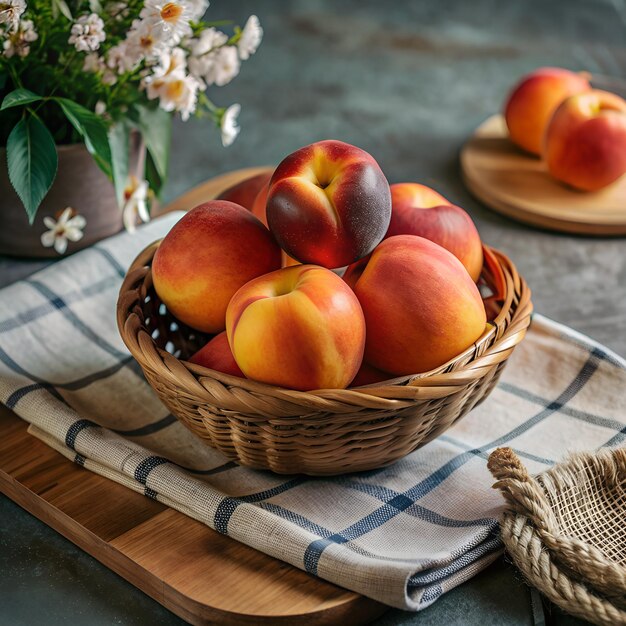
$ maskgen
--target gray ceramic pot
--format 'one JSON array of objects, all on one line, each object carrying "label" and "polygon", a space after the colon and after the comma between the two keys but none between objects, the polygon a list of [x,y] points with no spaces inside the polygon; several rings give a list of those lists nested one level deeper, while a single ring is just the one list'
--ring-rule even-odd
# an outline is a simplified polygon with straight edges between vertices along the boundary
[{"label": "gray ceramic pot", "polygon": [[25,209],[10,183],[7,170],[5,149],[0,149],[0,254],[28,257],[60,257],[54,248],[45,248],[41,242],[41,235],[49,229],[42,222],[45,215],[56,219],[66,207],[71,207],[86,220],[83,238],[76,242],[69,242],[65,256],[88,246],[121,230],[123,225],[121,212],[117,204],[113,185],[98,167],[82,144],[57,146],[59,163],[57,176],[53,185],[40,207],[33,224],[29,225]]}]

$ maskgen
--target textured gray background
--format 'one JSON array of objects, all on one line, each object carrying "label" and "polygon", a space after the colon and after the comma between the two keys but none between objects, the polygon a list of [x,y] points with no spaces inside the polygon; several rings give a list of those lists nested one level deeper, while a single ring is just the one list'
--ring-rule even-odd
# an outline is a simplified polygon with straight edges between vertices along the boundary
[{"label": "textured gray background", "polygon": [[[626,75],[626,5],[623,0],[519,0],[505,3],[500,0],[393,2],[307,0],[263,2],[214,0],[209,13],[212,19],[235,17],[241,24],[252,11],[259,15],[266,37],[257,55],[243,65],[241,76],[233,84],[212,93],[217,104],[242,103],[242,134],[232,148],[221,149],[217,130],[196,121],[176,125],[170,182],[165,193],[166,201],[213,175],[240,167],[274,163],[299,146],[323,138],[338,138],[358,145],[375,155],[391,182],[414,180],[430,184],[471,213],[485,241],[509,253],[532,287],[536,310],[587,333],[626,356],[626,245],[623,239],[576,238],[531,229],[490,212],[470,197],[459,178],[458,151],[464,140],[481,121],[500,108],[508,88],[520,74],[546,64],[621,76]],[[80,624],[176,624],[182,622],[16,506],[0,496],[0,624],[62,624],[71,619]],[[392,610],[377,623],[381,625],[436,624],[532,624],[531,596],[514,569],[501,561],[470,582],[440,599],[433,607],[416,616]],[[0,285],[35,271],[42,264],[0,258]],[[576,623],[552,608],[546,615],[547,623]]]}]

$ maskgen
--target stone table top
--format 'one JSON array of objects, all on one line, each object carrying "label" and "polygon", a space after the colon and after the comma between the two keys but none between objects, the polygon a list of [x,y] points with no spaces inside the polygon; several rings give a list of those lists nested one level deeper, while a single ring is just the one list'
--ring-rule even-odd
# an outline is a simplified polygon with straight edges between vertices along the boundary
[{"label": "stone table top", "polygon": [[[217,104],[242,103],[241,135],[231,148],[221,149],[218,133],[209,123],[197,121],[175,124],[171,173],[164,200],[169,200],[209,177],[240,167],[276,163],[295,148],[320,139],[337,138],[357,145],[374,154],[391,182],[416,181],[432,186],[472,215],[485,242],[508,253],[531,286],[536,310],[595,338],[622,355],[626,355],[626,243],[624,239],[574,237],[532,229],[495,214],[475,201],[464,188],[459,172],[458,153],[463,142],[484,119],[500,109],[508,89],[520,75],[544,64],[620,76],[626,74],[626,4],[609,0],[531,0],[503,3],[496,0],[399,2],[294,0],[288,3],[214,0],[210,9],[211,19],[233,18],[242,23],[251,12],[259,15],[266,36],[256,56],[244,64],[239,79],[211,93]],[[62,624],[70,618],[82,624],[177,624],[181,621],[6,499],[0,496],[0,624]],[[579,623],[553,608],[544,615],[532,611],[531,595],[514,568],[501,561],[417,615],[392,610],[377,622],[382,626],[418,624],[485,624]],[[0,258],[0,285],[9,283],[42,267],[42,262]]]}]

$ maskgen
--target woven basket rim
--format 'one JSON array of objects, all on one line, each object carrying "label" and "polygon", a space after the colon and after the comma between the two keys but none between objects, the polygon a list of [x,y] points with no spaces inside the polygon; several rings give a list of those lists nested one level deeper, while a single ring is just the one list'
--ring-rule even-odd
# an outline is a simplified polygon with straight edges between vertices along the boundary
[{"label": "woven basket rim", "polygon": [[[341,389],[322,389],[302,391],[285,388],[227,374],[198,365],[176,357],[159,347],[142,323],[134,340],[129,339],[129,318],[138,313],[135,309],[140,298],[136,285],[144,280],[146,273],[151,273],[151,261],[163,238],[148,245],[137,256],[130,267],[120,289],[117,310],[118,329],[125,344],[135,359],[143,363],[144,355],[139,346],[146,341],[151,342],[163,361],[171,366],[174,360],[198,381],[208,378],[213,379],[229,387],[239,387],[249,392],[268,393],[301,403],[312,400],[312,410],[319,410],[319,400],[339,401],[354,404],[373,401],[381,405],[371,408],[393,408],[393,402],[398,399],[415,398],[419,388],[440,387],[443,397],[446,385],[454,381],[455,386],[470,368],[476,372],[494,364],[494,356],[503,352],[505,344],[507,356],[523,338],[529,325],[532,312],[531,292],[525,281],[517,272],[514,265],[504,253],[484,244],[485,261],[484,272],[487,258],[494,259],[500,264],[500,270],[506,283],[505,295],[500,312],[488,325],[481,337],[463,352],[444,364],[428,372],[398,377],[364,386]],[[470,359],[466,364],[453,371],[446,371],[463,359],[476,352],[484,344],[492,339],[502,326],[505,330],[481,355]],[[522,294],[509,323],[502,322],[513,306],[513,298],[516,291]],[[404,389],[412,392],[407,394],[397,392]],[[496,359],[502,361],[507,357]]]}]

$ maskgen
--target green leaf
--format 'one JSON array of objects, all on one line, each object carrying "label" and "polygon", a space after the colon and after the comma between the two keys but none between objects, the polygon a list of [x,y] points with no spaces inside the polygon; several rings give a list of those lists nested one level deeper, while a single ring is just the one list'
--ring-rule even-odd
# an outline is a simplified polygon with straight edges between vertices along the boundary
[{"label": "green leaf", "polygon": [[64,15],[71,22],[73,19],[71,12],[65,0],[52,0],[51,5],[53,18],[57,19],[60,13]]},{"label": "green leaf", "polygon": [[5,73],[0,73],[0,89],[4,89],[5,86],[8,78],[8,75]]},{"label": "green leaf", "polygon": [[145,171],[145,176],[150,188],[155,194],[157,198],[159,198],[165,181],[160,177],[153,159],[150,153],[148,153],[146,158]]},{"label": "green leaf", "polygon": [[124,200],[124,191],[129,172],[130,131],[128,123],[124,120],[117,123],[109,130],[108,137],[111,153],[112,161],[112,176],[115,187],[118,204],[121,208]]},{"label": "green leaf", "polygon": [[6,95],[0,107],[0,110],[4,110],[9,108],[26,105],[43,99],[42,97],[25,88],[18,88]]},{"label": "green leaf", "polygon": [[58,164],[58,159],[53,137],[41,121],[33,115],[29,115],[20,120],[9,135],[7,143],[7,157],[9,178],[15,190],[25,207],[29,221],[32,224],[38,208],[55,180]]},{"label": "green leaf", "polygon": [[99,14],[102,13],[103,9],[100,0],[89,0],[89,7],[91,12]]},{"label": "green leaf", "polygon": [[109,145],[108,130],[107,125],[104,120],[93,112],[78,104],[73,101],[63,98],[55,98],[61,107],[68,120],[76,130],[83,138],[87,148],[102,171],[111,179],[112,175],[111,150]]},{"label": "green leaf", "polygon": [[166,181],[169,165],[169,157],[172,125],[171,118],[171,114],[159,108],[152,109],[144,106],[139,105],[135,107],[138,115],[136,121],[147,147],[149,154],[152,158],[154,166],[162,182]]}]

